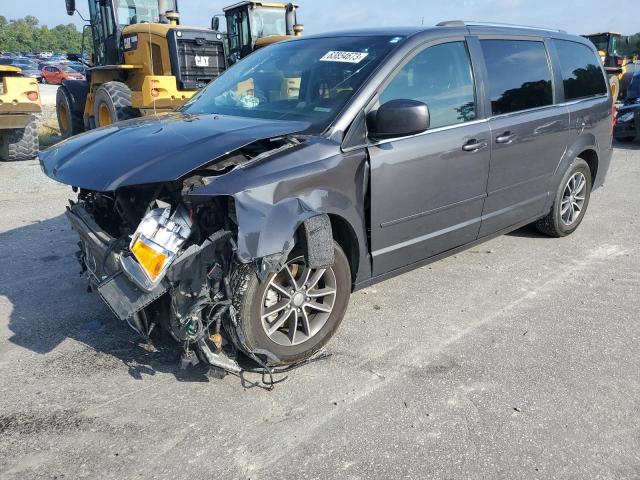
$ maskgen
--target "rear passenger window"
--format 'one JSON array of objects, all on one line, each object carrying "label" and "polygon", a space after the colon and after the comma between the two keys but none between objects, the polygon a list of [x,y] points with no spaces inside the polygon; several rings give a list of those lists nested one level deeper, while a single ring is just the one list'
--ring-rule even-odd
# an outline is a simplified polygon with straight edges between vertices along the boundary
[{"label": "rear passenger window", "polygon": [[464,42],[451,42],[430,47],[417,54],[412,60],[407,63],[389,84],[380,96],[380,103],[383,104],[391,100],[402,99],[408,99],[423,102],[428,106],[430,115],[430,128],[444,127],[476,119],[475,92],[472,71],[468,53]]},{"label": "rear passenger window", "polygon": [[559,56],[564,87],[564,92],[566,101],[598,95],[606,95],[608,90],[600,65],[599,59],[593,51],[586,46],[576,42],[561,40],[553,40]]},{"label": "rear passenger window", "polygon": [[545,46],[543,42],[533,41],[507,40],[482,40],[481,44],[488,72],[489,82],[489,91],[493,116],[550,105],[553,101],[551,75]]}]

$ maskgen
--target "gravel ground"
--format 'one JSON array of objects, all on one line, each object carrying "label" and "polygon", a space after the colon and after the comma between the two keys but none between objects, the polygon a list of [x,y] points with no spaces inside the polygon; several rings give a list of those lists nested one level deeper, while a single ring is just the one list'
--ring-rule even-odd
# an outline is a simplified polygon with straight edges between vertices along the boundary
[{"label": "gravel ground", "polygon": [[542,478],[640,478],[640,350],[638,326],[640,303],[640,213],[640,146],[625,145],[616,149],[606,188],[595,193],[580,231],[567,239],[548,239],[526,228],[353,295],[344,323],[327,350],[333,357],[297,371],[271,393],[255,388],[244,388],[234,376],[218,382],[199,373],[179,374],[174,351],[162,345],[152,348],[139,344],[130,330],[112,316],[96,295],[87,294],[74,257],[76,239],[61,216],[70,191],[44,178],[36,162],[0,164],[3,187],[0,191],[0,452],[0,479],[133,479],[434,478],[497,479]]}]

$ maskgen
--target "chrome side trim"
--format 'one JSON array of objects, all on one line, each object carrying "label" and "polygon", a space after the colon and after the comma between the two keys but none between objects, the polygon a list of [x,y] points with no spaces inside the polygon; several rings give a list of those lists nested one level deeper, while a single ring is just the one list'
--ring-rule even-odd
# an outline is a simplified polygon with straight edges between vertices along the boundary
[{"label": "chrome side trim", "polygon": [[413,135],[408,136],[382,140],[377,142],[367,144],[370,147],[374,146],[383,145],[392,142],[419,137],[431,134],[455,129],[471,125],[475,125],[488,122],[488,119],[482,119],[478,120],[475,120],[458,124],[430,129],[420,133]]},{"label": "chrome side trim", "polygon": [[429,240],[436,237],[441,236],[446,234],[481,222],[482,217],[477,217],[462,223],[434,232],[418,237],[393,245],[372,252],[373,257],[386,254],[396,250]]},{"label": "chrome side trim", "polygon": [[481,195],[457,202],[453,204],[442,206],[431,210],[418,213],[405,217],[385,222],[380,225],[383,228],[396,225],[402,223],[422,217],[441,212],[451,208],[457,207],[468,203],[487,198],[487,193]]}]

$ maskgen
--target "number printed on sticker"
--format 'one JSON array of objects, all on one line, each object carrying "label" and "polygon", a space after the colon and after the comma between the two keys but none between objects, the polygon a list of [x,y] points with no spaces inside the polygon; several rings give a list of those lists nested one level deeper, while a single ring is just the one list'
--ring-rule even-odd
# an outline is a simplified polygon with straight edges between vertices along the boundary
[{"label": "number printed on sticker", "polygon": [[333,51],[330,51],[323,56],[320,60],[326,62],[337,62],[352,63],[356,64],[359,63],[368,56],[368,53],[362,52]]}]

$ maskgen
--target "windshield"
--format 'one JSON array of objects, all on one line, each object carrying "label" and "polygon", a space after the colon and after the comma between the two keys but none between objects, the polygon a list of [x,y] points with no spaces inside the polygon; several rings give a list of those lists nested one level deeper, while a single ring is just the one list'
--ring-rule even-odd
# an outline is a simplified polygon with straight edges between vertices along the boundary
[{"label": "windshield", "polygon": [[117,13],[117,23],[122,27],[144,22],[151,23],[157,23],[161,20],[161,16],[168,11],[177,11],[176,0],[115,0],[115,4]]},{"label": "windshield", "polygon": [[597,51],[603,51],[608,52],[609,42],[609,36],[605,34],[595,35],[586,37],[596,46]]},{"label": "windshield", "polygon": [[265,7],[258,7],[253,10],[252,25],[252,36],[258,38],[275,35],[286,35],[286,14],[285,9],[281,8]]},{"label": "windshield", "polygon": [[63,72],[70,73],[77,73],[74,69],[68,66],[61,66],[57,67]]},{"label": "windshield", "polygon": [[182,108],[187,113],[219,114],[278,120],[306,121],[312,124],[309,133],[319,133],[327,127],[375,68],[380,64],[383,58],[401,42],[402,37],[340,37],[287,41],[261,49],[232,67],[198,94]]}]

